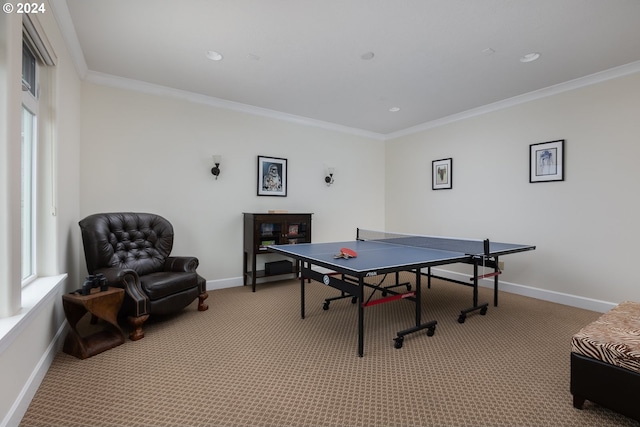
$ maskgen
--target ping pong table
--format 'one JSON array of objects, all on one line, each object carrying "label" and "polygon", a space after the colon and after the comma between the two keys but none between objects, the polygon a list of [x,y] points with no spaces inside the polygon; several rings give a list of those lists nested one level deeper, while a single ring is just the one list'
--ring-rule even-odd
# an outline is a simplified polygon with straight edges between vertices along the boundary
[{"label": "ping pong table", "polygon": [[[305,319],[305,281],[314,280],[341,291],[340,297],[326,299],[323,308],[328,310],[330,301],[342,298],[352,298],[353,303],[358,303],[358,354],[361,358],[364,353],[364,308],[377,304],[403,299],[415,302],[415,326],[398,332],[394,340],[396,348],[401,348],[406,335],[426,329],[428,337],[434,335],[437,320],[422,322],[421,291],[421,276],[427,276],[429,289],[433,277],[473,287],[473,306],[460,311],[458,321],[463,324],[468,313],[478,310],[482,315],[487,313],[488,303],[478,304],[478,279],[494,278],[494,306],[498,305],[498,294],[499,256],[532,250],[536,247],[529,245],[491,242],[487,240],[463,239],[393,233],[361,229],[357,229],[356,240],[338,242],[273,245],[267,246],[269,251],[287,256],[300,264],[301,303],[301,317]],[[469,282],[433,275],[430,268],[455,263],[473,264],[473,275]],[[364,279],[394,273],[396,278],[395,285],[383,287]],[[401,271],[415,272],[415,289],[409,284],[399,283],[398,278]],[[354,250],[358,256],[350,258],[337,257],[343,247]],[[491,273],[479,275],[479,267],[490,269]],[[365,300],[365,289],[373,289],[372,295]],[[373,292],[382,292],[382,297],[372,300]],[[402,286],[406,286],[406,293],[396,290]],[[327,272],[318,271],[317,267],[325,268]]]}]

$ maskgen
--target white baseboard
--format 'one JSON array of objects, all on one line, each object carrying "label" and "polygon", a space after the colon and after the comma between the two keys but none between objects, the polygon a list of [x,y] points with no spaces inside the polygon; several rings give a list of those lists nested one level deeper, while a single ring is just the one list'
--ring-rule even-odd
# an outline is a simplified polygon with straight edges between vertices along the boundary
[{"label": "white baseboard", "polygon": [[[60,296],[67,277],[67,273],[58,275],[39,278],[22,289],[22,307],[16,315],[6,318],[0,319],[0,353],[9,350],[15,340],[29,328],[42,312],[43,310],[61,300]],[[18,426],[29,405],[62,344],[62,340],[67,322],[63,321],[55,335],[34,367],[9,410],[0,421],[0,427],[11,426]]]},{"label": "white baseboard", "polygon": [[[206,290],[211,291],[221,289],[243,286],[243,276],[224,279],[212,280],[207,280],[206,285]],[[322,272],[330,272],[331,270],[320,267],[313,266],[313,269]],[[273,280],[278,280],[278,278],[274,276]],[[288,276],[287,280],[288,280],[294,276]]]},{"label": "white baseboard", "polygon": [[4,419],[0,421],[0,427],[19,425],[48,370],[57,354],[61,350],[68,327],[68,322],[64,321],[59,328],[56,334],[32,372],[28,380],[24,385],[18,397]]},{"label": "white baseboard", "polygon": [[[498,287],[499,291],[502,291],[533,298],[598,312],[607,312],[618,304],[615,303],[597,300],[559,292],[532,287],[503,281],[499,281]],[[469,281],[471,275],[440,269],[432,268],[432,273],[447,278],[464,281]],[[493,289],[494,283],[492,279],[484,279],[479,282],[479,286]]]},{"label": "white baseboard", "polygon": [[231,278],[214,280],[207,280],[206,285],[206,289],[209,291],[234,287],[243,286],[243,281],[242,277],[235,277]]},{"label": "white baseboard", "polygon": [[[574,295],[522,285],[503,281],[499,281],[499,290],[501,291],[529,297],[570,306],[603,313],[608,311],[617,305],[616,303],[592,299]],[[243,286],[242,276],[232,278],[207,281],[207,290],[215,290],[239,286]],[[432,273],[443,277],[461,281],[469,281],[471,275],[436,268],[432,268]],[[479,286],[493,289],[493,279],[485,279],[480,281]],[[330,271],[330,270],[318,268],[319,271]]]}]

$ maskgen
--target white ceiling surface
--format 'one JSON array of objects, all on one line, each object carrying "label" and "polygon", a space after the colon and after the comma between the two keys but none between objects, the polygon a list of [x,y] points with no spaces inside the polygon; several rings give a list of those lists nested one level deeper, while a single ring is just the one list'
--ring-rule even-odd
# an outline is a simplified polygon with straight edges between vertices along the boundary
[{"label": "white ceiling surface", "polygon": [[[226,105],[324,123],[383,138],[482,107],[613,69],[640,70],[640,0],[179,0],[66,0],[66,20],[65,37],[77,37],[87,72],[84,77],[147,84],[201,97]],[[542,54],[539,60],[524,64],[518,59],[532,51]],[[205,56],[210,49],[220,52],[225,59],[215,62]],[[366,52],[374,52],[373,60],[361,59]],[[400,107],[400,112],[389,112],[390,107]]]}]

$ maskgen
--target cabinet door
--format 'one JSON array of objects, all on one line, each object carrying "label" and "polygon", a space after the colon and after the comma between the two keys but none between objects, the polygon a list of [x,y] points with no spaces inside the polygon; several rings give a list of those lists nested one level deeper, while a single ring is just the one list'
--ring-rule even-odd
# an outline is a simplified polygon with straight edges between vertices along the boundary
[{"label": "cabinet door", "polygon": [[255,222],[255,243],[258,250],[265,251],[268,245],[282,244],[283,229],[284,225],[280,217],[272,216],[274,217],[258,217]]},{"label": "cabinet door", "polygon": [[306,215],[302,215],[300,216],[292,216],[288,218],[284,232],[284,238],[288,244],[305,243],[309,243],[311,240],[310,216]]}]

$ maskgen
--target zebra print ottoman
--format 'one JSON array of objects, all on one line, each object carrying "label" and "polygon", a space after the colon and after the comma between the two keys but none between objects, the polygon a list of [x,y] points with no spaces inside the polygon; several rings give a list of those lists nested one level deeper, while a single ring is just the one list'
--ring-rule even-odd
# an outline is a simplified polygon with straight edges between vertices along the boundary
[{"label": "zebra print ottoman", "polygon": [[640,421],[640,406],[637,399],[640,394],[640,303],[628,301],[620,304],[604,314],[597,320],[586,326],[572,337],[571,350],[571,392],[573,396],[573,406],[581,410],[586,399],[634,419]]}]

